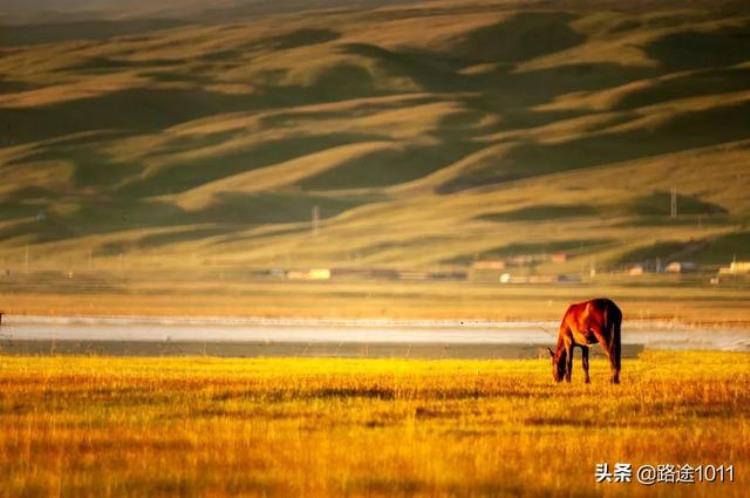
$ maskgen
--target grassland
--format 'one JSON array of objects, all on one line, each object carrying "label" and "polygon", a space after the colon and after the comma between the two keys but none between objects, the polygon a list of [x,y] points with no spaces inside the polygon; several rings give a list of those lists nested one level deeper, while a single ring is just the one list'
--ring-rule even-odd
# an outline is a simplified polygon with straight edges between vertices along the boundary
[{"label": "grassland", "polygon": [[[662,278],[566,285],[537,285],[503,286],[493,283],[453,282],[369,282],[365,281],[293,282],[266,279],[234,280],[227,273],[189,282],[157,278],[136,282],[114,275],[91,279],[83,293],[80,283],[73,282],[68,289],[48,289],[45,283],[34,282],[25,286],[21,282],[6,286],[2,295],[4,312],[16,315],[35,315],[210,316],[329,318],[362,318],[474,320],[559,320],[568,304],[596,296],[610,296],[622,307],[626,322],[654,320],[712,326],[750,326],[746,285],[703,286],[676,278],[666,282]],[[196,278],[194,273],[181,278]]]},{"label": "grassland", "polygon": [[[0,227],[0,268],[36,281],[48,308],[56,307],[49,293],[86,295],[92,279],[117,284],[121,273],[139,282],[156,273],[162,289],[191,294],[195,283],[234,292],[218,275],[233,275],[238,287],[255,285],[253,278],[240,278],[249,269],[326,267],[465,270],[477,259],[565,250],[572,256],[565,263],[545,262],[535,272],[587,274],[592,266],[605,273],[638,262],[693,260],[712,271],[734,259],[750,259],[750,154],[750,45],[747,41],[750,10],[740,2],[646,2],[622,6],[609,2],[481,2],[422,2],[380,7],[368,2],[355,8],[253,15],[233,9],[231,17],[171,18],[139,6],[137,19],[108,18],[109,31],[83,24],[52,26],[14,25],[0,28]],[[684,287],[706,289],[708,276],[658,284],[679,295]],[[24,287],[11,277],[1,292],[12,307]],[[678,191],[678,217],[669,217],[670,189]],[[269,313],[285,304],[268,293],[263,308]],[[312,230],[312,212],[322,217],[317,230]],[[592,281],[588,296],[604,287]]]},{"label": "grassland", "polygon": [[[750,357],[746,354],[649,352],[625,363],[622,386],[606,385],[607,367],[600,359],[592,363],[593,385],[584,385],[577,369],[572,384],[553,385],[546,360],[459,361],[270,359],[240,360],[202,358],[122,359],[87,357],[0,357],[0,497],[73,496],[526,496],[581,497],[596,496],[745,497],[748,486]],[[733,463],[738,471],[735,484],[656,485],[594,484],[594,464],[619,461],[637,464]]]}]

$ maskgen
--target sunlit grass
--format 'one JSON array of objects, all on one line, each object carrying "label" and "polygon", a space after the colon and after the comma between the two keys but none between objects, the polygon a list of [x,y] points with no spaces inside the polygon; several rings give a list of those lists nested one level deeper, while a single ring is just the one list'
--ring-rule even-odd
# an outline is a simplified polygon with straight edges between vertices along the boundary
[{"label": "sunlit grass", "polygon": [[125,272],[100,272],[77,273],[72,280],[51,272],[36,280],[0,281],[0,311],[10,315],[57,315],[242,316],[258,317],[432,319],[465,320],[558,320],[569,303],[601,296],[611,297],[623,310],[626,320],[654,320],[698,324],[730,326],[750,323],[750,287],[740,282],[699,288],[696,280],[684,284],[679,275],[608,278],[598,277],[580,284],[554,285],[503,285],[492,282],[406,281],[335,279],[328,281],[291,281],[274,278],[248,278],[240,266],[226,271],[219,269],[197,273],[169,271],[148,273],[142,279]]},{"label": "sunlit grass", "polygon": [[[90,357],[0,357],[0,496],[234,496],[239,495],[318,496],[470,495],[474,496],[744,496],[748,484],[743,470],[749,464],[750,355],[729,353],[648,353],[625,363],[622,386],[607,385],[607,364],[597,360],[592,363],[593,385],[584,385],[577,370],[572,384],[553,385],[546,360],[453,361],[305,359],[222,359],[200,358],[126,359]],[[738,470],[738,483],[728,484],[643,487],[636,484],[594,485],[593,464],[604,461],[642,463],[733,463]]]}]

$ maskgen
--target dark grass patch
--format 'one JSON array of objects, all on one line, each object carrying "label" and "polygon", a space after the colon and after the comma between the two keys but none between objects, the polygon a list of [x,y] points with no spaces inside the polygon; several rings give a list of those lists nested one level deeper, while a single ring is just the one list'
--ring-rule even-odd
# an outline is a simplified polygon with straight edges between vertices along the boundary
[{"label": "dark grass patch", "polygon": [[222,235],[233,232],[236,227],[220,225],[212,227],[173,231],[145,236],[139,239],[137,243],[137,247],[147,249],[156,248],[167,245],[203,239]]},{"label": "dark grass patch", "polygon": [[[48,212],[44,219],[14,224],[0,230],[0,241],[27,234],[39,242],[52,241],[95,234],[109,233],[136,228],[183,227],[187,225],[206,225],[203,232],[192,232],[181,236],[176,233],[131,241],[115,241],[100,246],[93,251],[95,256],[117,255],[132,249],[153,247],[188,237],[198,238],[213,235],[230,233],[239,229],[266,224],[311,221],[313,208],[317,206],[320,219],[326,219],[373,200],[365,197],[332,197],[314,196],[298,193],[270,193],[255,194],[225,193],[219,196],[217,202],[202,210],[189,212],[168,203],[146,200],[140,201],[129,198],[100,198],[80,199],[77,211],[62,215]],[[20,205],[11,215],[31,214],[36,208]]]},{"label": "dark grass patch", "polygon": [[18,218],[24,218],[37,215],[41,211],[40,206],[32,204],[15,202],[0,202],[0,220],[5,221],[12,220]]},{"label": "dark grass patch", "polygon": [[708,215],[704,214],[693,215],[679,214],[676,218],[672,218],[668,215],[635,216],[629,217],[624,221],[611,225],[615,227],[654,226],[690,226],[698,228],[713,226],[731,226],[742,222],[742,218],[732,216],[725,214],[712,214]]},{"label": "dark grass patch", "polygon": [[712,68],[733,65],[750,60],[750,29],[747,25],[740,27],[725,27],[719,30],[706,32],[688,31],[669,34],[649,44],[645,49],[648,56],[661,62],[662,66],[670,70],[680,70],[698,68]]},{"label": "dark grass patch", "polygon": [[562,219],[593,216],[598,214],[598,210],[592,206],[583,204],[579,205],[561,205],[543,204],[541,205],[531,206],[510,211],[480,215],[476,219],[488,221],[508,222],[519,221],[523,222],[534,221],[559,220]]},{"label": "dark grass patch", "polygon": [[448,236],[433,236],[431,237],[419,237],[407,239],[403,239],[395,241],[381,242],[361,247],[354,251],[358,257],[366,257],[386,251],[394,249],[402,249],[410,247],[418,247],[430,245],[438,245],[453,239]]},{"label": "dark grass patch", "polygon": [[263,104],[263,98],[238,95],[229,95],[197,89],[173,89],[135,88],[114,92],[100,96],[33,108],[17,109],[8,108],[0,109],[3,122],[11,123],[11,139],[18,143],[47,139],[76,133],[103,130],[119,130],[134,133],[155,132],[183,122],[218,114],[251,109]]},{"label": "dark grass patch", "polygon": [[13,93],[32,90],[33,89],[38,88],[38,86],[27,82],[17,81],[4,79],[0,79],[0,94]]},{"label": "dark grass patch", "polygon": [[395,389],[385,388],[379,388],[374,387],[370,388],[359,389],[355,388],[326,388],[315,390],[303,393],[305,398],[366,398],[386,400],[392,400],[397,397]]},{"label": "dark grass patch", "polygon": [[298,184],[305,190],[323,190],[388,186],[415,180],[449,165],[477,149],[478,145],[460,142],[450,142],[435,146],[408,146],[395,150],[375,151],[345,162],[318,175],[303,180]]},{"label": "dark grass patch", "polygon": [[691,257],[694,261],[705,264],[727,264],[733,260],[746,261],[750,261],[750,231],[739,231],[714,238],[710,238],[706,240],[706,244],[698,249]]},{"label": "dark grass patch", "polygon": [[118,36],[162,30],[187,25],[186,21],[163,19],[146,19],[142,20],[132,20],[116,21],[98,20],[40,24],[29,24],[21,26],[1,26],[0,31],[0,44],[5,47],[9,47],[61,42],[73,40],[103,40]]},{"label": "dark grass patch", "polygon": [[412,49],[391,50],[375,45],[360,43],[352,43],[339,46],[339,50],[344,53],[358,56],[373,60],[382,71],[392,76],[405,78],[414,82],[425,90],[436,92],[448,92],[466,89],[470,79],[456,72],[467,63],[459,58],[448,54],[432,51]]},{"label": "dark grass patch", "polygon": [[558,427],[563,426],[567,426],[580,428],[591,427],[612,426],[618,424],[608,423],[602,424],[601,421],[572,417],[550,416],[546,416],[542,417],[530,417],[524,420],[524,425],[539,426],[554,426]]},{"label": "dark grass patch", "polygon": [[414,414],[417,419],[440,419],[445,418],[450,419],[459,417],[461,414],[461,412],[457,410],[450,410],[438,409],[427,407],[421,406],[416,408]]},{"label": "dark grass patch", "polygon": [[288,33],[271,38],[267,42],[270,47],[277,50],[289,49],[294,48],[311,45],[324,43],[338,39],[341,35],[337,32],[329,29],[303,28]]},{"label": "dark grass patch", "polygon": [[430,490],[432,486],[429,486],[426,482],[419,480],[405,478],[393,479],[375,477],[360,478],[346,483],[343,490],[345,495],[349,492],[360,493],[365,491],[367,495],[382,496],[411,496],[415,493],[422,493]]},{"label": "dark grass patch", "polygon": [[197,222],[217,222],[243,224],[265,224],[299,222],[311,220],[313,208],[317,206],[319,215],[321,219],[332,217],[354,207],[370,202],[371,199],[364,197],[326,197],[295,193],[272,192],[253,194],[244,194],[227,192],[218,197],[218,202],[211,206],[190,216]]},{"label": "dark grass patch", "polygon": [[144,69],[157,67],[172,66],[183,63],[183,60],[165,59],[133,60],[119,59],[108,57],[101,57],[97,56],[86,60],[79,64],[66,68],[73,71],[92,74],[119,72],[120,70],[133,69]]},{"label": "dark grass patch", "polygon": [[585,36],[572,30],[568,23],[575,17],[561,12],[527,12],[517,14],[496,24],[479,28],[461,36],[456,42],[451,52],[475,63],[491,62],[516,63],[569,48],[581,43],[585,40]]},{"label": "dark grass patch", "polygon": [[726,69],[711,69],[695,74],[691,74],[655,82],[652,86],[627,93],[613,108],[617,109],[629,109],[680,99],[705,95],[714,95],[729,92],[741,91],[750,88],[750,68],[728,68]]},{"label": "dark grass patch", "polygon": [[727,265],[734,259],[742,261],[750,260],[750,231],[739,231],[715,237],[685,241],[661,241],[632,250],[620,256],[616,262],[622,263],[633,262],[651,262],[659,259],[663,263],[678,260],[686,260],[708,265]]},{"label": "dark grass patch", "polygon": [[483,112],[492,112],[502,117],[501,129],[526,128],[546,124],[561,119],[583,116],[589,112],[585,110],[572,110],[548,112],[530,111],[530,107],[552,101],[557,97],[571,92],[600,90],[624,84],[636,80],[657,76],[660,72],[652,68],[625,67],[612,63],[585,63],[568,65],[519,73],[513,72],[511,67],[507,68],[501,67],[487,73],[474,75],[463,75],[453,82],[454,88],[476,93],[464,99],[468,107]]},{"label": "dark grass patch", "polygon": [[679,115],[669,122],[655,129],[644,129],[616,134],[583,138],[556,144],[521,143],[486,167],[468,172],[439,186],[438,193],[449,193],[469,188],[507,182],[526,178],[574,170],[694,148],[720,144],[750,138],[750,121],[746,118],[750,111],[750,103],[742,103],[737,105],[718,107],[700,112],[693,112]]},{"label": "dark grass patch", "polygon": [[580,256],[600,249],[616,242],[614,239],[566,239],[568,240],[529,243],[514,243],[483,251],[472,254],[464,254],[441,262],[448,264],[468,264],[477,259],[483,259],[502,258],[525,255],[537,255],[550,254],[564,251],[569,253],[569,256]]},{"label": "dark grass patch", "polygon": [[[625,208],[629,212],[641,216],[669,216],[671,212],[671,200],[672,196],[670,192],[660,191],[655,191],[650,194],[645,196],[641,196],[628,203]],[[714,203],[703,201],[696,197],[677,194],[676,199],[678,214],[691,215],[724,215],[729,213],[723,206]]]},{"label": "dark grass patch", "polygon": [[656,242],[625,253],[618,258],[618,263],[649,262],[659,259],[663,263],[667,263],[673,259],[673,255],[690,253],[689,249],[693,247],[697,248],[701,242],[695,241],[667,241],[665,242]]},{"label": "dark grass patch", "polygon": [[[240,173],[268,166],[331,148],[381,138],[376,136],[348,133],[332,133],[325,135],[314,135],[293,137],[264,142],[233,152],[206,159],[198,159],[172,165],[162,169],[147,177],[135,178],[118,188],[118,195],[125,196],[143,197],[183,192],[206,183]],[[192,148],[200,145],[191,141],[172,143],[166,152],[175,152]],[[219,142],[225,138],[218,136],[210,139],[211,142]]]}]

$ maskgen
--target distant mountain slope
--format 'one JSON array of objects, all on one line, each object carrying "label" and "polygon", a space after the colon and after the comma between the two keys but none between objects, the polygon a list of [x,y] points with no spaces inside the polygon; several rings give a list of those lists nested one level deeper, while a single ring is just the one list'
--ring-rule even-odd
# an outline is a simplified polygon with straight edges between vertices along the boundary
[{"label": "distant mountain slope", "polygon": [[118,21],[132,19],[190,19],[194,21],[207,20],[214,21],[231,20],[231,16],[267,15],[272,14],[297,12],[306,10],[340,8],[351,9],[368,8],[397,3],[402,4],[406,2],[390,0],[202,0],[162,0],[158,2],[143,0],[4,0],[0,6],[0,12],[7,22],[14,24],[37,24],[55,22],[94,20]]},{"label": "distant mountain slope", "polygon": [[[52,267],[97,264],[117,266],[125,254],[132,265],[192,266],[205,263],[255,267],[331,265],[394,267],[466,266],[477,258],[567,250],[572,257],[554,269],[578,272],[592,264],[614,267],[640,257],[668,259],[678,253],[715,265],[748,254],[750,201],[750,11],[697,4],[681,8],[615,10],[592,4],[565,7],[513,2],[438,2],[318,13],[287,13],[229,23],[170,27],[101,40],[46,43],[0,49],[0,260],[18,266],[30,251],[38,264]],[[668,216],[672,188],[678,190],[678,218]],[[313,212],[320,220],[313,231]]]}]

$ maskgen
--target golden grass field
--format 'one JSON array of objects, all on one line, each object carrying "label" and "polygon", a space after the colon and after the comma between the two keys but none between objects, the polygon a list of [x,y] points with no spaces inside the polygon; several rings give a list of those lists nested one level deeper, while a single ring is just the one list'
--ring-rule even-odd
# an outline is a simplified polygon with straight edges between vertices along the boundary
[{"label": "golden grass field", "polygon": [[[750,261],[750,7],[735,0],[535,1],[517,0],[357,1],[309,0],[77,0],[60,9],[55,0],[5,0],[0,12],[0,313],[12,315],[120,315],[513,320],[558,320],[568,303],[606,295],[622,306],[626,322],[657,320],[732,327],[750,325],[750,279],[739,275],[710,281],[730,260]],[[604,360],[592,361],[593,384],[553,385],[547,361],[141,358],[3,356],[0,345],[0,497],[326,496],[747,497],[750,486],[750,353],[648,352],[624,362],[623,385],[610,387]],[[593,483],[596,462],[734,464],[738,476],[735,484],[654,486]],[[513,277],[565,276],[547,285],[499,284],[500,272],[481,272],[475,262],[505,260]],[[634,263],[657,269],[671,262],[696,262],[694,273],[626,275]],[[314,268],[339,270],[330,281],[293,281],[287,275]],[[467,275],[455,281],[380,278],[395,272]]]},{"label": "golden grass field", "polygon": [[[609,386],[605,361],[592,361],[592,385],[583,384],[577,362],[572,384],[553,384],[546,360],[459,361],[307,359],[218,359],[206,358],[0,357],[0,496],[7,498],[61,496],[94,497],[123,496],[384,496],[718,497],[739,498],[747,496],[750,455],[750,355],[738,353],[650,352],[624,362],[623,385]],[[684,485],[594,484],[594,465],[599,462],[645,464],[735,464],[736,483]]]}]

